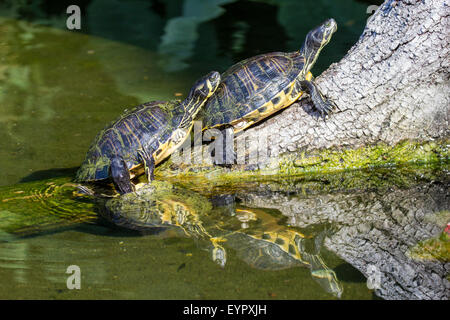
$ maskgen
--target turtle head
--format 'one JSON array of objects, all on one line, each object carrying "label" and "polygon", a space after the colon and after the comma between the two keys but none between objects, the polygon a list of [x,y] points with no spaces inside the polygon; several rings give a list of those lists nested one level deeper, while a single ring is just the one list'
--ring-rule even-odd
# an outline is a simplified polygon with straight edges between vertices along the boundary
[{"label": "turtle head", "polygon": [[332,36],[337,30],[337,24],[335,20],[331,18],[327,20],[323,23],[314,29],[309,32],[306,38],[305,45],[308,46],[312,46],[316,48],[323,48],[327,44],[328,44]]},{"label": "turtle head", "polygon": [[213,71],[196,81],[192,87],[188,96],[186,100],[189,104],[189,108],[185,108],[188,113],[196,113],[209,97],[214,93],[218,86],[220,82],[220,75],[217,71]]},{"label": "turtle head", "polygon": [[309,32],[306,37],[304,45],[301,51],[305,58],[308,71],[311,69],[323,47],[328,44],[332,36],[337,30],[337,22],[332,18],[327,20],[317,27]]},{"label": "turtle head", "polygon": [[187,98],[182,102],[183,109],[183,117],[179,127],[185,127],[187,128],[191,126],[195,117],[209,97],[215,92],[218,87],[221,78],[219,72],[213,71],[196,81],[192,87],[189,93]]},{"label": "turtle head", "polygon": [[211,96],[217,88],[220,82],[220,76],[219,72],[215,71],[210,72],[210,73],[198,80],[196,82],[192,88],[190,94],[191,95],[205,100]]}]

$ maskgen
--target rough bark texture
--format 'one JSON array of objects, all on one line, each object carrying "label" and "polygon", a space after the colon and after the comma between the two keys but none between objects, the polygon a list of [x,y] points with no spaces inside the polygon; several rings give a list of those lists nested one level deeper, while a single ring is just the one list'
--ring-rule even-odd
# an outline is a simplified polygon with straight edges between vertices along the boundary
[{"label": "rough bark texture", "polygon": [[359,41],[338,64],[334,64],[317,79],[317,83],[325,95],[334,100],[341,110],[334,114],[326,121],[312,117],[312,103],[307,99],[293,105],[280,114],[247,131],[248,137],[268,136],[272,154],[314,149],[356,147],[378,143],[395,144],[403,140],[431,140],[442,137],[448,137],[449,131],[448,121],[450,101],[450,90],[449,72],[450,60],[449,51],[450,9],[448,0],[416,0],[394,1],[390,0],[385,2],[370,19]]},{"label": "rough bark texture", "polygon": [[316,225],[331,224],[335,230],[325,241],[325,246],[362,272],[366,277],[370,277],[369,266],[375,266],[381,273],[380,288],[376,290],[377,295],[386,299],[450,299],[450,283],[446,278],[450,271],[450,263],[436,260],[414,260],[407,255],[408,250],[419,242],[438,235],[443,229],[448,220],[448,182],[442,183],[428,182],[411,187],[401,188],[397,187],[367,192],[345,192],[304,194],[285,191],[273,192],[273,186],[265,192],[259,190],[252,192],[243,192],[236,195],[246,206],[262,208],[276,208],[288,217],[288,224],[304,228]]}]

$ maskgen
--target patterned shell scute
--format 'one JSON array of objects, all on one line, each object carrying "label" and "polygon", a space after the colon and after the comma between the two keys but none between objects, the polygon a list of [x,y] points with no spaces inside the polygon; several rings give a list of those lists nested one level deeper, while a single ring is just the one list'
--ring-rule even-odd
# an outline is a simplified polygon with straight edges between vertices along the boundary
[{"label": "patterned shell scute", "polygon": [[234,120],[239,119],[261,107],[295,80],[302,70],[304,65],[304,58],[297,53],[287,53],[275,52],[261,55],[245,60],[234,65],[223,74],[221,83],[215,93],[208,101],[204,108],[204,117],[205,125],[209,127],[229,123]]},{"label": "patterned shell scute", "polygon": [[122,157],[125,161],[129,169],[141,163],[137,150],[145,146],[146,150],[156,150],[160,144],[164,143],[169,138],[174,126],[179,122],[180,117],[174,117],[174,113],[179,111],[175,102],[166,102],[156,101],[143,104],[131,110],[126,111],[117,119],[111,123],[103,130],[98,134],[88,150],[85,160],[77,173],[76,181],[89,181],[105,179],[109,177],[110,161],[112,157],[117,156]]}]

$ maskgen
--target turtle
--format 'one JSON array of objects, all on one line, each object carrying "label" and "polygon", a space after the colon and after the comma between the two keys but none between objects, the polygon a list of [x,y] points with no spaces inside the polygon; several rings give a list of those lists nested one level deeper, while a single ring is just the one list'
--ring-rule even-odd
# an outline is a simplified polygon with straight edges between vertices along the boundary
[{"label": "turtle", "polygon": [[203,130],[214,128],[233,128],[232,133],[237,133],[278,111],[289,106],[303,96],[304,92],[308,91],[314,106],[324,119],[337,105],[333,102],[325,98],[315,83],[314,78],[310,71],[324,46],[328,44],[332,36],[337,31],[337,24],[332,17],[308,33],[301,49],[297,51],[288,53],[280,52],[275,52],[258,55],[240,62],[232,66],[221,75],[221,82],[217,90],[207,101],[200,114],[203,122]]},{"label": "turtle", "polygon": [[187,138],[193,125],[193,121],[200,109],[217,88],[220,81],[220,73],[213,71],[195,82],[188,95],[184,101],[153,101],[145,103],[125,112],[117,119],[105,127],[96,137],[92,143],[81,166],[76,173],[75,182],[93,182],[111,178],[119,193],[123,194],[135,191],[135,187],[130,180],[130,171],[143,164],[149,183],[154,179],[154,167],[175,151]]}]

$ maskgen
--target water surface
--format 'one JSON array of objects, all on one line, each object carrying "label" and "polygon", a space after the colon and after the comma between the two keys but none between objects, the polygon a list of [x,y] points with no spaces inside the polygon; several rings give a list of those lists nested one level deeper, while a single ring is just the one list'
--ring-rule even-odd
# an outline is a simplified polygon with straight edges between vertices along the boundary
[{"label": "water surface", "polygon": [[[164,1],[110,1],[92,0],[82,4],[82,30],[70,31],[65,28],[65,7],[40,1],[22,5],[6,2],[0,5],[0,177],[0,284],[0,299],[30,298],[51,299],[95,298],[168,299],[338,299],[336,293],[330,292],[317,280],[320,270],[313,276],[308,264],[272,270],[258,269],[242,256],[242,248],[249,248],[249,242],[223,243],[227,256],[224,268],[212,260],[209,243],[183,232],[181,228],[155,234],[138,233],[116,228],[98,219],[99,206],[74,195],[69,182],[95,135],[124,109],[151,100],[164,100],[184,97],[195,79],[212,70],[224,71],[234,63],[257,54],[274,51],[291,51],[299,49],[307,32],[326,18],[335,17],[340,29],[321,55],[313,71],[317,75],[342,57],[357,40],[368,18],[367,7],[375,1],[217,1],[206,10],[196,0],[175,2]],[[247,229],[259,232],[280,228],[286,232],[298,232],[313,240],[328,229],[316,251],[310,247],[306,253],[320,257],[327,269],[333,271],[342,290],[341,299],[413,298],[448,298],[448,260],[421,261],[408,257],[408,250],[419,242],[438,236],[448,221],[448,171],[441,167],[425,174],[417,168],[397,174],[393,170],[306,179],[302,178],[246,184],[210,191],[208,186],[199,185],[196,191],[211,207],[209,215],[226,217],[233,230],[240,230],[236,217],[245,210],[256,214]],[[82,273],[82,290],[68,290],[66,268],[78,264]],[[367,269],[375,266],[385,278],[377,292],[367,287]],[[231,196],[233,205],[215,201]],[[213,224],[204,224],[212,231]],[[395,282],[402,284],[397,291]]]}]

